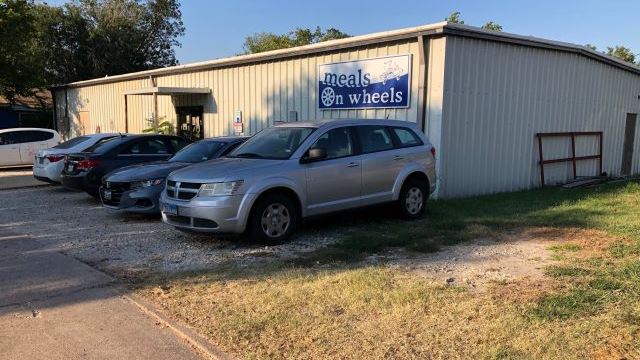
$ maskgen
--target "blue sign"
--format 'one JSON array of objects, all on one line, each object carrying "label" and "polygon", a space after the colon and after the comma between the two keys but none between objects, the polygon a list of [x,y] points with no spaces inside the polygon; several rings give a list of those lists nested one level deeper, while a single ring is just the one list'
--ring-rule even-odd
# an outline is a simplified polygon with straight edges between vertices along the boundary
[{"label": "blue sign", "polygon": [[410,91],[410,76],[411,54],[344,62],[321,64],[318,69],[318,104],[320,109],[350,109],[373,108],[404,108],[409,107]]}]

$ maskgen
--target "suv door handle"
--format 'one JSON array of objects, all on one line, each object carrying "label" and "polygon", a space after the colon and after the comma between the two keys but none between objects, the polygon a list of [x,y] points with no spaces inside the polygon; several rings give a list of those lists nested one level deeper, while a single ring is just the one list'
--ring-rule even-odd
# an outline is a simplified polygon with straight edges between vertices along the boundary
[{"label": "suv door handle", "polygon": [[348,164],[348,165],[346,166],[350,168],[359,166],[359,163],[355,162],[352,162]]},{"label": "suv door handle", "polygon": [[400,160],[404,159],[404,157],[397,155],[395,155],[393,159],[394,160]]}]

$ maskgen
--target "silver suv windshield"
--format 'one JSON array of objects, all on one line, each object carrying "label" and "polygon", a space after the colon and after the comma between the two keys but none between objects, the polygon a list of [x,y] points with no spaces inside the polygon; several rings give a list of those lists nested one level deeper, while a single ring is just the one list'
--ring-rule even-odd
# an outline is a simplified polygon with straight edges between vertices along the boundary
[{"label": "silver suv windshield", "polygon": [[274,159],[277,160],[288,159],[315,129],[311,127],[274,127],[263,130],[249,139],[228,155],[228,157],[243,158]]}]

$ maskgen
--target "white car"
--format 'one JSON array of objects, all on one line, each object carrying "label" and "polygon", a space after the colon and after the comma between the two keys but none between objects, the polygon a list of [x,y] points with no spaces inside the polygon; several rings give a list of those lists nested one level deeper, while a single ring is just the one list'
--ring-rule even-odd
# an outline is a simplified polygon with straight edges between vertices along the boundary
[{"label": "white car", "polygon": [[33,169],[33,174],[36,179],[46,182],[52,182],[61,183],[61,176],[64,166],[64,157],[68,154],[82,152],[95,145],[121,135],[116,133],[102,133],[100,134],[85,135],[73,138],[56,146],[38,151]]},{"label": "white car", "polygon": [[23,166],[33,164],[36,153],[41,149],[45,149],[56,145],[60,142],[61,138],[58,132],[54,130],[41,128],[12,128],[10,129],[4,129],[0,130],[0,166]]}]

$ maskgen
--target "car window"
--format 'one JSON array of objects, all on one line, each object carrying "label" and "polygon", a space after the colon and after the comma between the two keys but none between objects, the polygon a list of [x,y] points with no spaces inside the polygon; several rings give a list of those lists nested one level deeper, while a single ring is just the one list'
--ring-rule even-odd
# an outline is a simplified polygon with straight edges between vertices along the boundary
[{"label": "car window", "polygon": [[228,154],[232,151],[236,149],[242,142],[237,142],[228,146],[220,155],[220,157],[226,156]]},{"label": "car window", "polygon": [[393,131],[397,137],[400,147],[408,147],[422,145],[422,141],[420,139],[411,129],[405,128],[395,127],[397,128],[393,128]]},{"label": "car window", "polygon": [[319,138],[311,147],[314,148],[325,148],[327,155],[326,159],[338,158],[348,156],[354,154],[354,148],[350,134],[350,131],[348,127],[343,127],[334,129],[328,131]]},{"label": "car window", "polygon": [[18,138],[16,134],[18,132],[6,132],[0,134],[0,145],[9,145],[18,143]]},{"label": "car window", "polygon": [[190,144],[189,143],[187,140],[179,138],[171,138],[170,141],[173,147],[175,152],[177,152],[182,149],[186,146]]},{"label": "car window", "polygon": [[310,127],[271,127],[263,130],[249,139],[233,151],[227,156],[231,157],[257,158],[270,159],[288,159],[315,129]]},{"label": "car window", "polygon": [[[90,146],[84,149],[83,152],[96,152],[103,151],[103,150],[107,151],[115,146],[119,143],[119,141],[115,141],[115,139],[122,139],[122,137],[110,137],[106,138],[103,138],[98,140],[97,142]],[[108,144],[112,146],[105,146],[105,144]]]},{"label": "car window", "polygon": [[80,136],[71,139],[55,146],[52,148],[61,149],[68,149],[84,142],[90,139],[90,137],[86,136]]},{"label": "car window", "polygon": [[46,141],[51,139],[54,137],[54,133],[46,131],[31,131],[33,132],[33,136],[36,140],[34,141]]},{"label": "car window", "polygon": [[375,126],[358,126],[357,130],[363,153],[368,153],[387,150],[393,149],[393,144],[390,136],[385,127],[381,126]]},{"label": "car window", "polygon": [[149,155],[164,154],[168,154],[169,152],[165,143],[160,139],[146,139],[136,142],[124,150],[121,154],[142,155]]},{"label": "car window", "polygon": [[46,141],[53,138],[54,134],[50,132],[41,131],[33,130],[27,130],[23,131],[19,131],[15,132],[14,131],[15,143],[26,143],[35,142]]},{"label": "car window", "polygon": [[192,162],[192,163],[204,161],[214,158],[216,154],[225,144],[224,142],[204,140],[206,141],[200,141],[193,143],[179,151],[168,161],[175,162]]}]

